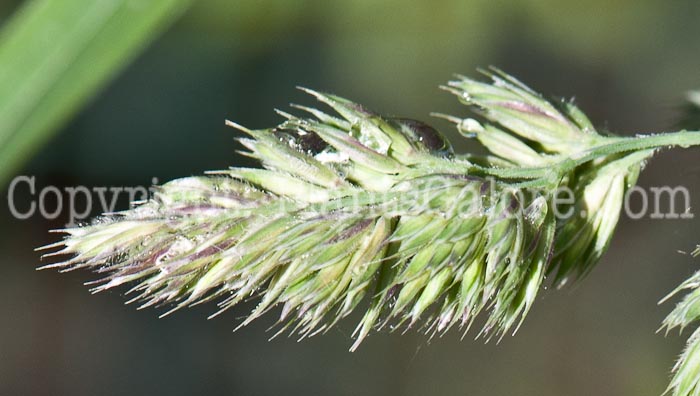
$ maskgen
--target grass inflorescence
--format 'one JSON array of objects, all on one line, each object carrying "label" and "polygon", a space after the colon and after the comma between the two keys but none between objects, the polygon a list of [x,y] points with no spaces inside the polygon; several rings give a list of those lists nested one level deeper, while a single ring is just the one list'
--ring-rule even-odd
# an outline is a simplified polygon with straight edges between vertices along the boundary
[{"label": "grass inflorescence", "polygon": [[[465,137],[476,140],[488,150],[489,155],[456,154],[441,132],[422,122],[405,118],[387,117],[338,96],[302,89],[333,111],[293,105],[296,115],[279,111],[284,121],[274,128],[256,130],[227,122],[246,136],[239,139],[245,154],[260,161],[262,168],[235,168],[177,180],[159,186],[151,200],[124,212],[102,216],[89,225],[63,230],[67,237],[45,249],[55,249],[46,256],[67,256],[66,260],[44,266],[65,271],[87,268],[100,276],[91,286],[94,293],[128,284],[131,300],[142,307],[167,306],[166,313],[214,299],[219,306],[216,316],[246,299],[257,298],[257,305],[239,327],[274,309],[278,309],[280,330],[306,337],[326,331],[356,310],[362,312],[354,334],[353,350],[375,329],[420,328],[430,334],[441,334],[456,326],[466,332],[482,312],[479,335],[501,337],[521,324],[548,275],[557,287],[582,277],[596,264],[609,245],[621,211],[625,192],[635,184],[638,174],[658,147],[700,144],[700,133],[689,132],[628,138],[599,133],[583,112],[570,101],[549,101],[509,75],[494,69],[485,72],[490,81],[485,82],[459,76],[444,86],[472,111],[471,119],[445,115]],[[688,309],[678,308],[666,323],[670,327],[686,323]],[[573,200],[559,206],[553,198],[562,187],[573,191]],[[570,208],[576,215],[562,219],[554,214]],[[677,376],[689,376],[687,366],[679,362]],[[685,386],[673,385],[678,394],[691,394]],[[698,364],[693,363],[692,374],[697,381]],[[693,346],[683,356],[695,356]]]}]

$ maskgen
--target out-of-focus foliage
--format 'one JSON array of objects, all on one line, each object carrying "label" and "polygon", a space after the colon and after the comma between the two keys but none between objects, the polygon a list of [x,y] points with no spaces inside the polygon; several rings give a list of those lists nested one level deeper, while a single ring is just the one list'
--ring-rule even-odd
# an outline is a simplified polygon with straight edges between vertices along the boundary
[{"label": "out-of-focus foliage", "polygon": [[5,26],[0,36],[0,165],[0,184],[4,183],[49,135],[73,114],[111,77],[132,58],[183,10],[190,0],[33,0],[25,3]]},{"label": "out-of-focus foliage", "polygon": [[[304,0],[289,2],[241,0],[232,8],[227,0],[212,0],[194,7],[185,22],[216,35],[250,38],[234,42],[240,49],[259,53],[274,50],[276,44],[293,32],[303,37],[322,36],[320,40],[309,40],[309,44],[321,47],[324,74],[338,79],[340,84],[332,89],[353,96],[365,87],[386,104],[399,102],[412,115],[426,108],[424,103],[419,103],[433,88],[436,75],[448,76],[456,70],[466,70],[465,65],[483,65],[485,59],[521,57],[518,62],[522,68],[551,68],[555,65],[540,64],[531,55],[538,52],[551,53],[576,68],[608,63],[629,71],[638,65],[640,52],[648,50],[648,39],[663,37],[674,46],[684,45],[672,40],[685,26],[679,22],[673,29],[660,29],[658,22],[660,16],[678,19],[691,14],[673,15],[679,9],[678,4],[655,1],[619,1],[592,0],[563,6],[557,0],[544,0],[525,2],[496,2],[485,0],[445,0],[437,2],[420,0],[370,0],[336,1]],[[675,61],[691,65],[695,52],[688,48],[688,58]],[[517,47],[521,41],[529,41],[536,45],[525,48]],[[659,81],[648,81],[656,90]]]},{"label": "out-of-focus foliage", "polygon": [[698,91],[692,91],[687,94],[688,102],[685,106],[684,117],[680,125],[685,128],[692,129],[700,128],[700,90]]}]

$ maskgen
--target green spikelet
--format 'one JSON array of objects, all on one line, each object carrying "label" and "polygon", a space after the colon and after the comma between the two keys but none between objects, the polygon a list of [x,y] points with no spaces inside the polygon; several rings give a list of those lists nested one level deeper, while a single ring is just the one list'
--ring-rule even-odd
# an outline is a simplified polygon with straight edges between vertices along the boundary
[{"label": "green spikelet", "polygon": [[[700,330],[696,329],[689,338],[685,348],[673,369],[674,375],[667,390],[678,396],[700,396]],[[675,290],[666,297],[662,302],[682,291],[689,291],[664,321],[662,327],[667,333],[675,327],[682,331],[690,324],[700,319],[700,270],[686,280]],[[694,255],[698,255],[699,251],[695,251]]]},{"label": "green spikelet", "polygon": [[[558,165],[577,160],[594,147],[603,146],[620,138],[601,136],[583,112],[570,102],[551,103],[514,78],[497,69],[484,73],[492,79],[490,84],[460,76],[443,88],[459,97],[460,101],[472,107],[487,123],[482,123],[470,118],[462,120],[451,117],[462,134],[474,137],[497,157],[494,166],[505,167],[554,168]],[[589,161],[567,167],[551,175],[556,179],[546,188],[564,188],[573,193],[574,205],[562,205],[557,208],[558,217],[553,261],[546,272],[554,274],[554,283],[561,286],[588,273],[607,249],[618,221],[627,189],[635,185],[637,177],[647,159],[651,157],[654,149],[599,155]]]}]

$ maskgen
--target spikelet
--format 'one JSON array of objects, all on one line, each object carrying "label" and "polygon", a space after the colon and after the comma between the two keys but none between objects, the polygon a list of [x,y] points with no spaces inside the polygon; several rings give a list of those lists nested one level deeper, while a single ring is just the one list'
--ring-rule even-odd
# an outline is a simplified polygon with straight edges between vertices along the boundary
[{"label": "spikelet", "polygon": [[[679,396],[700,396],[700,329],[695,329],[687,341],[686,346],[673,369],[674,375],[666,391]],[[700,270],[685,281],[660,302],[665,301],[683,291],[688,292],[665,319],[661,328],[667,332],[677,327],[681,332],[690,324],[700,319]],[[696,250],[693,255],[698,256],[700,251]]]},{"label": "spikelet", "polygon": [[[551,103],[516,79],[495,68],[484,73],[493,81],[487,83],[460,76],[443,88],[455,94],[460,101],[468,105],[487,122],[481,123],[471,118],[461,119],[450,117],[463,135],[474,137],[496,157],[494,164],[503,167],[555,167],[564,162],[578,159],[591,149],[604,144],[611,138],[598,133],[586,115],[570,101]],[[548,272],[554,274],[554,283],[559,286],[580,278],[589,272],[607,249],[617,224],[627,190],[635,185],[639,172],[655,150],[648,149],[599,156],[588,162],[572,168],[568,171],[553,175],[556,179],[548,187],[572,192],[572,203],[564,202],[556,206],[557,227],[554,256]]]}]

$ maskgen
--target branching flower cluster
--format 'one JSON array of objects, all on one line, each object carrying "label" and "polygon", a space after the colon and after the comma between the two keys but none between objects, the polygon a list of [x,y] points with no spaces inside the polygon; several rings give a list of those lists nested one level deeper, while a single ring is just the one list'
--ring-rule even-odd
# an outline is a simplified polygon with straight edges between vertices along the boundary
[{"label": "branching flower cluster", "polygon": [[[279,330],[305,337],[326,331],[356,310],[361,312],[352,350],[375,329],[420,328],[433,336],[457,327],[466,332],[479,316],[480,335],[499,338],[520,325],[547,276],[560,286],[582,277],[596,264],[609,245],[622,208],[625,191],[633,186],[641,169],[658,147],[700,144],[700,134],[692,132],[626,138],[601,134],[572,102],[550,102],[510,76],[494,69],[485,72],[491,81],[483,82],[460,76],[443,87],[473,111],[472,119],[437,114],[452,121],[464,136],[477,140],[490,152],[486,156],[455,154],[449,142],[436,129],[416,120],[382,116],[346,99],[305,89],[334,112],[295,106],[302,116],[280,112],[285,121],[271,129],[253,130],[228,122],[247,135],[239,140],[248,155],[260,161],[262,168],[232,168],[205,176],[180,179],[160,186],[151,200],[125,212],[102,216],[89,225],[63,230],[66,239],[45,248],[56,250],[46,256],[68,256],[67,260],[45,266],[65,271],[86,268],[100,275],[92,285],[94,293],[129,284],[128,294],[142,307],[167,306],[174,310],[215,299],[220,314],[246,299],[257,298],[258,304],[241,326],[274,309],[279,313]],[[696,345],[685,351],[673,388],[679,394],[697,394]],[[574,217],[556,219],[551,197],[563,186],[574,192]],[[699,309],[679,307],[665,324],[684,326]],[[696,276],[681,288],[696,287]],[[686,377],[695,379],[687,386]]]}]

